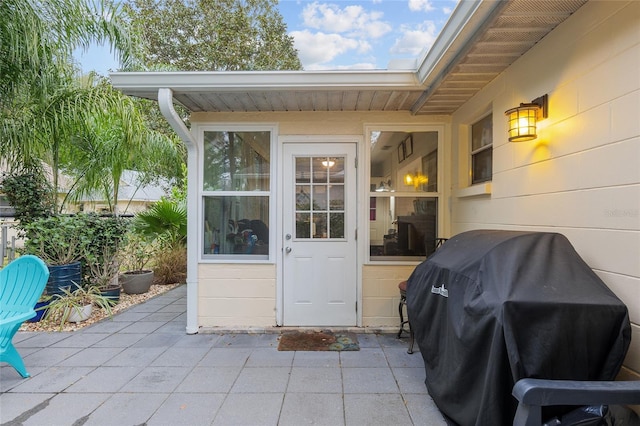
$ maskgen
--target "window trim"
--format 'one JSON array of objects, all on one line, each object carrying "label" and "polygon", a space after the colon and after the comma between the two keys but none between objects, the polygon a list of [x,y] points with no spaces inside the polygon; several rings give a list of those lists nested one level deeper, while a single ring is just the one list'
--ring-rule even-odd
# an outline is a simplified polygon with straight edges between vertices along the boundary
[{"label": "window trim", "polygon": [[[197,181],[198,193],[197,205],[198,209],[198,239],[197,246],[199,263],[211,263],[216,264],[227,263],[250,264],[274,264],[276,260],[276,247],[275,240],[277,221],[276,217],[277,211],[275,191],[277,176],[277,162],[279,129],[276,123],[240,123],[226,122],[224,123],[208,123],[194,124],[191,131],[197,135],[199,152]],[[204,138],[205,132],[270,132],[269,165],[269,171],[270,175],[268,191],[207,191],[203,190],[204,174]],[[205,198],[212,196],[268,196],[269,209],[269,252],[268,256],[260,255],[226,254],[204,254],[204,216]]]}]

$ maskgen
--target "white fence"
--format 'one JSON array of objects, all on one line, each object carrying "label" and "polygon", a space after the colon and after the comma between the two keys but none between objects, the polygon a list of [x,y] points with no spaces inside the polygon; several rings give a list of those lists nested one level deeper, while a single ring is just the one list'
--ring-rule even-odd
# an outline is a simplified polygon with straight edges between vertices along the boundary
[{"label": "white fence", "polygon": [[4,220],[0,222],[0,266],[13,260],[16,255],[16,247],[21,245],[21,241],[18,239],[16,231],[14,227],[16,223],[15,221]]}]

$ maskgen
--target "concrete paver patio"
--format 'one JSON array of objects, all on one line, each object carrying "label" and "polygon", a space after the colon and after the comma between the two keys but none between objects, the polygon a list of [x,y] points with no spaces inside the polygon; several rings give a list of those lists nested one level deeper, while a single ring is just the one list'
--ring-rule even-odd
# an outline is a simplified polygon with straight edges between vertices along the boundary
[{"label": "concrete paver patio", "polygon": [[258,425],[447,425],[427,392],[423,362],[419,353],[406,354],[407,341],[396,339],[394,334],[358,334],[361,350],[356,352],[278,352],[277,347],[279,334],[185,334],[186,286],[181,286],[106,320],[72,333],[18,332],[14,341],[32,377],[24,380],[9,365],[0,366],[0,425],[7,425]]}]

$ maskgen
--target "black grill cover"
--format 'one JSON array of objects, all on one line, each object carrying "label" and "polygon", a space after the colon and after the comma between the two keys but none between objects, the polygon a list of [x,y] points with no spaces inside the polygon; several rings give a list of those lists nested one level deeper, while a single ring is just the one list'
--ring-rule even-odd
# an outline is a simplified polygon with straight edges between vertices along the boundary
[{"label": "black grill cover", "polygon": [[451,420],[460,425],[512,425],[517,403],[510,393],[516,381],[525,377],[537,378],[583,380],[613,380],[619,371],[630,343],[631,333],[627,308],[606,286],[579,256],[566,238],[562,234],[482,230],[462,233],[448,240],[441,248],[415,269],[408,281],[406,295],[408,315],[425,364],[427,389],[438,407]]}]

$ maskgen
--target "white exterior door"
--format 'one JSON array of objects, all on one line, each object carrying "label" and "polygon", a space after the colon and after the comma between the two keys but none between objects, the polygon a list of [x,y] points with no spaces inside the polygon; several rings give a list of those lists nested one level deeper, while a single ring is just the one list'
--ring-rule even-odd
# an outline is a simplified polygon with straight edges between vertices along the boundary
[{"label": "white exterior door", "polygon": [[357,321],[356,305],[357,285],[356,228],[356,143],[286,143],[283,152],[284,163],[283,217],[283,321],[285,326],[355,326]]}]

